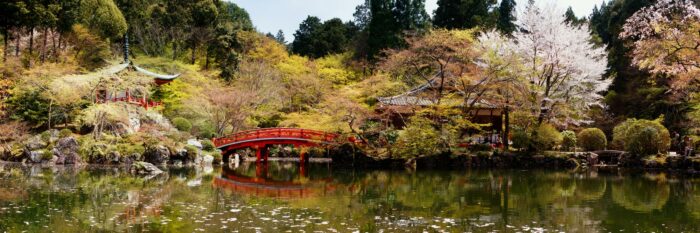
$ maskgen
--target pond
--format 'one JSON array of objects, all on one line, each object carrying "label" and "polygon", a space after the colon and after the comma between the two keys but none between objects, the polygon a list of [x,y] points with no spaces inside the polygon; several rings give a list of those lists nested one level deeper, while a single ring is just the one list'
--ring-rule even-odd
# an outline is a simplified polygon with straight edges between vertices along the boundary
[{"label": "pond", "polygon": [[270,162],[266,165],[250,163],[224,168],[170,168],[163,174],[153,177],[136,177],[117,167],[25,167],[0,163],[0,232],[282,232],[570,232],[698,232],[700,228],[700,178],[659,173],[608,171],[477,170],[465,171],[365,171],[333,169],[329,164],[314,163],[304,166],[291,162]]}]

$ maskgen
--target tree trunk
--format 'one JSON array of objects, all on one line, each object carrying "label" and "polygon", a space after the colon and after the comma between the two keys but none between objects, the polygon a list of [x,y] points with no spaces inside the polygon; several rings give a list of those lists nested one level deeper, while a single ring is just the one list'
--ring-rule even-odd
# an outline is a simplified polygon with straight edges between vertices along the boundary
[{"label": "tree trunk", "polygon": [[210,65],[209,50],[210,49],[207,49],[205,57],[205,70],[208,70]]},{"label": "tree trunk", "polygon": [[58,59],[57,45],[56,41],[55,30],[53,34],[52,32],[52,54],[55,61],[59,60]]},{"label": "tree trunk", "polygon": [[28,58],[28,68],[31,68],[32,66],[32,61],[33,49],[33,45],[34,39],[33,41],[34,33],[34,28],[33,26],[30,30],[30,38],[28,50],[29,55]]},{"label": "tree trunk", "polygon": [[48,127],[49,131],[51,129],[52,121],[52,110],[53,100],[51,100],[49,105],[48,114]]},{"label": "tree trunk", "polygon": [[9,36],[8,29],[6,29],[3,31],[4,41],[3,58],[3,62],[6,62],[8,53],[8,44]]},{"label": "tree trunk", "polygon": [[196,44],[193,40],[192,44],[191,59],[191,64],[195,64],[196,48]]},{"label": "tree trunk", "polygon": [[41,55],[41,63],[44,63],[46,59],[46,49],[48,37],[48,27],[46,27],[44,28],[43,37],[43,41]]},{"label": "tree trunk", "polygon": [[172,60],[176,60],[177,52],[177,43],[173,42],[173,49]]},{"label": "tree trunk", "polygon": [[507,152],[508,152],[509,148],[509,144],[510,126],[509,107],[507,106],[503,109],[505,110],[504,115],[504,131],[502,140],[504,147],[504,151]]},{"label": "tree trunk", "polygon": [[18,30],[18,34],[17,32],[15,43],[16,43],[15,52],[15,57],[18,57],[19,56],[20,48],[21,33]]}]

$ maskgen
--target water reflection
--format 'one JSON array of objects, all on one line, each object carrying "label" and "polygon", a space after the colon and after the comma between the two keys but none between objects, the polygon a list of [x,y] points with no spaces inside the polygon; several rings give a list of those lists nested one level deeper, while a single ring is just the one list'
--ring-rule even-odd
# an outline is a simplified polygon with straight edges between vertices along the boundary
[{"label": "water reflection", "polygon": [[[223,167],[221,176],[214,179],[214,187],[225,189],[238,194],[244,194],[259,197],[290,198],[306,198],[326,195],[327,193],[335,190],[330,171],[330,165],[326,177],[310,179],[308,173],[308,164],[302,163],[297,166],[292,163],[274,163],[260,162],[258,163],[244,163],[243,166],[235,167]],[[254,166],[254,173],[250,170]],[[271,165],[274,171],[269,170]]]},{"label": "water reflection", "polygon": [[0,165],[0,232],[73,232],[77,231],[162,232],[228,232],[232,230],[273,232],[290,231],[365,232],[387,231],[476,232],[537,232],[541,231],[594,232],[628,231],[639,232],[698,232],[700,215],[700,180],[692,177],[673,176],[660,173],[518,171],[506,170],[446,172],[436,171],[426,172],[333,170],[329,164],[310,164],[303,166],[297,163],[270,162],[266,164],[244,163],[237,167],[168,169],[165,174],[149,179],[129,175],[124,169],[112,167],[104,168],[23,167],[14,165]]}]

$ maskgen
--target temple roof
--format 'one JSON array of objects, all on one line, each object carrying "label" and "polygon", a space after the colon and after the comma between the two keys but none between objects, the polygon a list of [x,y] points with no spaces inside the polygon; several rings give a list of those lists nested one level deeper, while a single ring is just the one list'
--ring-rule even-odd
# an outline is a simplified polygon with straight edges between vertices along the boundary
[{"label": "temple roof", "polygon": [[[383,105],[390,106],[417,106],[422,107],[434,105],[438,102],[433,98],[428,98],[424,93],[434,87],[438,82],[435,77],[427,82],[412,89],[404,93],[395,96],[385,97],[380,97],[376,99]],[[481,108],[497,108],[499,107],[484,99],[480,99],[475,105]],[[456,106],[462,106],[465,104],[461,99],[447,98],[442,100],[444,104],[445,102],[452,103]]]},{"label": "temple roof", "polygon": [[104,69],[104,73],[110,75],[112,75],[120,72],[126,69],[131,66],[132,67],[138,72],[145,75],[152,77],[156,79],[167,81],[171,81],[175,79],[181,75],[181,74],[168,75],[166,74],[159,74],[145,69],[133,64],[133,62],[127,62],[129,63],[124,63],[112,66]]}]

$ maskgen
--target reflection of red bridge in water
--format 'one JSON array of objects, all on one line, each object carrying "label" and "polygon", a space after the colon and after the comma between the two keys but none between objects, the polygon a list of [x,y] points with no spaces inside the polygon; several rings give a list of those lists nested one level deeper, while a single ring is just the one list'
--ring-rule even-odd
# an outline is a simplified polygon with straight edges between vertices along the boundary
[{"label": "reflection of red bridge in water", "polygon": [[[332,179],[323,179],[304,182],[294,181],[280,181],[269,178],[267,163],[255,163],[256,167],[256,173],[253,177],[240,174],[226,166],[223,167],[221,177],[215,178],[213,183],[215,187],[220,187],[238,193],[264,197],[285,198],[302,198],[307,197],[322,196],[335,190],[336,186],[331,183]],[[301,178],[308,179],[306,164],[301,162],[299,172]]]},{"label": "reflection of red bridge in water", "polygon": [[334,145],[339,143],[340,135],[321,131],[295,128],[266,128],[261,129],[239,132],[225,137],[213,139],[215,146],[223,152],[223,159],[226,164],[229,158],[236,150],[250,148],[256,150],[257,161],[267,161],[269,155],[269,151],[268,147],[272,145],[292,145],[301,149],[300,158],[303,163],[307,160],[305,149],[307,147],[316,147]]}]

